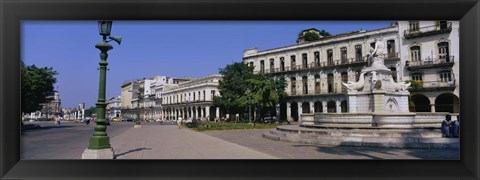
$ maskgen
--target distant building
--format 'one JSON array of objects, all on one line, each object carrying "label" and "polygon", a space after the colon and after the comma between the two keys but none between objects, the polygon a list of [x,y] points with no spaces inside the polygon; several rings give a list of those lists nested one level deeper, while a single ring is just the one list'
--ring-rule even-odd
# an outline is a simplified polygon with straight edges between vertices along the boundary
[{"label": "distant building", "polygon": [[85,119],[85,103],[80,103],[77,107],[73,108],[62,108],[62,112],[64,120],[80,120]]},{"label": "distant building", "polygon": [[111,118],[117,117],[121,117],[121,100],[120,96],[116,97],[113,97],[107,100],[106,102],[107,104],[106,109],[107,113],[106,118],[113,119]]},{"label": "distant building", "polygon": [[[165,76],[155,76],[155,77],[138,80],[129,81],[121,85],[121,96],[120,96],[122,116],[133,118],[136,118],[137,111],[140,111],[140,115],[142,120],[147,120],[152,121],[163,118],[162,109],[162,97],[163,91],[166,87],[165,86],[178,84],[183,82],[190,81],[192,78],[173,78]],[[140,93],[144,95],[142,98],[138,98],[136,92],[140,89],[144,89]]]},{"label": "distant building", "polygon": [[223,76],[219,74],[215,74],[190,80],[189,81],[177,84],[170,84],[164,85],[162,100],[163,119],[175,120],[179,117],[186,119],[192,118],[202,120],[208,120],[213,121],[217,117],[221,117],[220,108],[213,105],[213,97],[220,95],[218,88],[219,82]]},{"label": "distant building", "polygon": [[52,96],[48,96],[47,99],[47,103],[43,103],[41,104],[42,108],[41,110],[34,112],[29,113],[31,114],[23,114],[23,118],[33,119],[44,118],[52,118],[58,115],[63,116],[62,112],[60,96],[59,92],[56,90],[54,90],[54,94]]}]

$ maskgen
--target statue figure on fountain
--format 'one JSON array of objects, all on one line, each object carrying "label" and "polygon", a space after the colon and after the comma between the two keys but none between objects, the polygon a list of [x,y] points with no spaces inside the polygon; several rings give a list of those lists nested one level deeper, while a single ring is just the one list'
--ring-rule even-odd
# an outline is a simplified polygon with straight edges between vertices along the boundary
[{"label": "statue figure on fountain", "polygon": [[384,58],[381,56],[383,56],[385,52],[385,46],[383,42],[376,38],[373,40],[375,41],[375,45],[374,49],[371,49],[367,57],[368,57],[368,62],[372,62],[370,65],[371,68],[378,69],[388,69],[384,64]]},{"label": "statue figure on fountain", "polygon": [[347,88],[349,92],[356,92],[361,89],[365,86],[365,79],[364,74],[368,73],[371,81],[370,84],[370,90],[376,90],[397,91],[405,91],[410,85],[410,83],[401,82],[395,83],[391,75],[391,70],[385,66],[384,62],[385,46],[383,42],[379,38],[374,38],[375,44],[374,49],[371,49],[367,57],[368,63],[368,67],[363,69],[358,82],[350,82],[342,83],[343,86]]}]

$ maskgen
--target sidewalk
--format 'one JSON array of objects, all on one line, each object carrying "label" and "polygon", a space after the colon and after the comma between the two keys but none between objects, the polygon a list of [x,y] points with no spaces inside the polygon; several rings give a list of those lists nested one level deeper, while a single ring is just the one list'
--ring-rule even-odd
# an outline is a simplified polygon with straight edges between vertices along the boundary
[{"label": "sidewalk", "polygon": [[132,128],[127,130],[121,134],[111,139],[111,144],[115,153],[116,159],[278,159],[276,157],[242,146],[217,138],[185,128],[179,129],[174,125],[142,125],[141,128]]}]

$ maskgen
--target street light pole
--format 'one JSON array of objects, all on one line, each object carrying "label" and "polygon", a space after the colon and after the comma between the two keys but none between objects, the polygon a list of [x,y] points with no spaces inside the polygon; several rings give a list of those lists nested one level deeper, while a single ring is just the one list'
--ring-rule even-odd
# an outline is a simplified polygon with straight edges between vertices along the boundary
[{"label": "street light pole", "polygon": [[106,53],[114,47],[107,42],[107,36],[112,40],[116,41],[119,45],[121,41],[121,37],[110,37],[110,33],[111,29],[112,21],[98,21],[100,34],[103,36],[103,40],[99,43],[94,46],[101,51],[100,56],[99,69],[100,71],[99,83],[98,100],[96,104],[97,118],[93,136],[90,138],[88,147],[82,155],[82,159],[113,159],[113,155],[114,153],[109,141],[109,138],[106,132],[107,127],[106,124],[105,115],[107,103],[105,98],[106,94],[106,74],[108,62],[107,63],[108,53]]}]

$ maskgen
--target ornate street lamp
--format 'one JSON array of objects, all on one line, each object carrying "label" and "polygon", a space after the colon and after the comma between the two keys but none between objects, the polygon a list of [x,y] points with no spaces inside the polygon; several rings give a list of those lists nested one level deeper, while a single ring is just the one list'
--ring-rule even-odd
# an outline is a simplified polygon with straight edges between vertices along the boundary
[{"label": "ornate street lamp", "polygon": [[[100,67],[99,89],[98,98],[96,105],[97,118],[93,136],[90,138],[88,147],[82,155],[82,159],[114,159],[114,153],[109,141],[109,138],[106,132],[106,123],[105,116],[107,103],[105,98],[106,94],[106,72],[108,63],[106,62],[108,56],[107,51],[113,49],[113,45],[107,44],[112,40],[116,42],[120,45],[122,38],[120,37],[111,37],[110,34],[112,25],[112,21],[98,21],[99,30],[99,34],[103,36],[103,40],[99,43],[94,46],[101,51],[100,55],[100,59],[101,59],[99,63]],[[107,35],[108,37],[111,40],[107,40]]]}]

